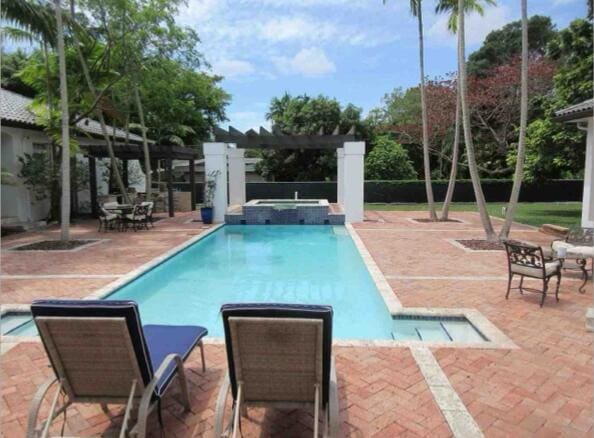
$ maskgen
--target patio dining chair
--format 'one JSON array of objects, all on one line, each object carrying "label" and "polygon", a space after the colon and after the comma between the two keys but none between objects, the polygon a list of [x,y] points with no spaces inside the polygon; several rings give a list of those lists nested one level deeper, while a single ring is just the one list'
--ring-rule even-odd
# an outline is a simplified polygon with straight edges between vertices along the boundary
[{"label": "patio dining chair", "polygon": [[130,224],[135,231],[136,231],[142,228],[148,229],[148,217],[149,207],[146,205],[138,204],[134,206],[132,213],[127,214],[123,215],[123,219],[126,225],[126,229]]},{"label": "patio dining chair", "polygon": [[[225,304],[221,309],[224,327],[228,367],[228,374],[219,392],[215,413],[215,437],[228,436],[235,437],[240,433],[241,415],[247,415],[247,407],[271,407],[285,409],[313,408],[314,426],[314,438],[319,436],[319,419],[323,418],[323,436],[337,436],[338,422],[338,398],[335,366],[331,355],[332,333],[332,307],[311,305],[259,304]],[[232,398],[232,410],[227,426],[224,425],[225,404],[230,391]]]},{"label": "patio dining chair", "polygon": [[[195,347],[200,346],[203,372],[205,367],[202,339],[208,332],[205,328],[198,326],[142,325],[137,304],[132,301],[84,300],[38,300],[32,304],[31,311],[44,347],[54,372],[53,376],[40,386],[32,401],[29,412],[27,438],[46,437],[53,421],[73,403],[98,403],[108,415],[107,403],[126,405],[119,437],[123,437],[127,434],[145,437],[147,430],[147,417],[152,410],[157,408],[162,427],[161,400],[176,375],[181,388],[181,400],[186,410],[190,410],[187,384],[183,364]],[[51,401],[46,420],[39,421],[39,414],[42,403],[48,392],[55,385],[57,389]],[[60,408],[57,403],[61,394],[63,398]],[[130,422],[137,407],[135,421]]]},{"label": "patio dining chair", "polygon": [[98,232],[101,232],[102,228],[106,233],[108,230],[112,230],[120,226],[120,215],[108,211],[100,205],[98,212],[99,216],[99,225]]},{"label": "patio dining chair", "polygon": [[146,207],[146,220],[147,224],[150,224],[152,228],[154,228],[153,219],[154,202],[150,201],[145,201],[140,203],[140,205]]},{"label": "patio dining chair", "polygon": [[[508,299],[511,289],[519,290],[522,295],[524,291],[533,292],[542,294],[540,305],[542,308],[548,291],[550,281],[552,277],[557,277],[557,282],[555,292],[556,301],[559,301],[559,290],[561,278],[561,262],[557,260],[547,261],[540,246],[513,241],[504,242],[506,250],[508,262],[508,281],[506,299]],[[542,280],[542,289],[538,289],[524,286],[523,283],[525,277]],[[518,287],[512,288],[512,280],[515,275],[520,276],[520,282]]]}]

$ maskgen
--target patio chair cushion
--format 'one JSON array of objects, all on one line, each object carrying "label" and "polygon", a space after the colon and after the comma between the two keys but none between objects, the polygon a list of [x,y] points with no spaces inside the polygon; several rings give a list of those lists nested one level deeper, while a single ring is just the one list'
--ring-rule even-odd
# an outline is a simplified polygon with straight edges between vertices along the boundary
[{"label": "patio chair cushion", "polygon": [[[511,272],[517,274],[523,275],[535,278],[542,278],[543,276],[542,269],[537,267],[525,266],[517,264],[511,264]],[[560,262],[558,260],[554,261],[545,263],[545,276],[547,277],[555,274],[560,267]]]},{"label": "patio chair cushion", "polygon": [[135,220],[138,221],[145,220],[146,216],[144,215],[127,214],[125,215],[126,219],[133,221]]},{"label": "patio chair cushion", "polygon": [[[153,369],[156,371],[167,355],[174,353],[180,355],[184,361],[185,361],[197,344],[209,332],[206,328],[198,326],[180,326],[158,325],[146,325],[143,327],[146,341],[150,353],[150,357]],[[172,363],[157,383],[156,392],[160,397],[164,392],[175,374],[175,363]]]},{"label": "patio chair cushion", "polygon": [[221,308],[221,313],[223,318],[229,375],[233,397],[237,397],[237,384],[235,376],[235,371],[229,321],[229,317],[254,317],[277,318],[290,318],[321,319],[323,322],[323,351],[322,355],[323,361],[322,403],[327,404],[329,397],[329,387],[331,363],[332,335],[332,324],[333,310],[331,306],[321,305],[282,304],[268,303],[239,303],[237,304],[224,304]]},{"label": "patio chair cushion", "polygon": [[[128,328],[139,367],[144,383],[148,384],[152,378],[154,372],[152,366],[149,352],[144,335],[137,303],[133,301],[107,300],[35,300],[31,306],[31,313],[34,318],[39,316],[50,317],[116,317],[125,318],[126,324]],[[54,364],[51,365],[55,368]]]}]

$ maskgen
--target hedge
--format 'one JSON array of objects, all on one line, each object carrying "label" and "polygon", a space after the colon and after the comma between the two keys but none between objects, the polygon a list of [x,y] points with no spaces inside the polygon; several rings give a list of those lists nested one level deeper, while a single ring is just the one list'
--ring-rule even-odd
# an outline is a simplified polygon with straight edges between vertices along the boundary
[{"label": "hedge", "polygon": [[[247,200],[272,198],[277,199],[292,199],[297,191],[299,198],[322,199],[327,199],[331,202],[336,202],[336,180],[326,182],[246,182],[246,192]],[[425,186],[423,180],[402,181],[365,181],[364,192],[365,202],[372,203],[426,203]],[[523,184],[520,196],[520,202],[565,202],[582,200],[583,180],[550,180],[544,182]],[[504,202],[508,201],[512,185],[512,180],[484,179],[481,183],[487,202]],[[453,202],[475,202],[471,180],[458,180],[456,184]],[[436,201],[442,201],[445,196],[448,182],[444,180],[437,180],[432,183]],[[196,183],[197,202],[202,202],[203,196],[203,183]],[[173,187],[177,190],[189,191],[189,183],[175,183]]]}]

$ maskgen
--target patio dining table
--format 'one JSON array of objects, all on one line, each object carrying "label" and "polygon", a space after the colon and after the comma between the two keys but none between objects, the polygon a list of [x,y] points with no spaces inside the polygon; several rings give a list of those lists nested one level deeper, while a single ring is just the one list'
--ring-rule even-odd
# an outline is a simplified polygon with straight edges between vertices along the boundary
[{"label": "patio dining table", "polygon": [[104,209],[108,211],[116,214],[123,215],[132,213],[134,209],[134,205],[130,204],[118,204],[116,205],[104,206]]},{"label": "patio dining table", "polygon": [[[594,247],[577,245],[563,241],[553,241],[552,246],[553,256],[561,261],[564,269],[575,269],[581,271],[583,278],[583,282],[579,288],[580,293],[585,293],[585,286],[588,280],[588,259],[594,259]],[[566,252],[562,257],[558,256],[560,252]]]}]

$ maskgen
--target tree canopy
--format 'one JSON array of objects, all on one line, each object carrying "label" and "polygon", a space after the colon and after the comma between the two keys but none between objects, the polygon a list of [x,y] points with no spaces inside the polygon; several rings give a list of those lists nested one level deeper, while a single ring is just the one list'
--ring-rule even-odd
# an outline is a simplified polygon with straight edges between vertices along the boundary
[{"label": "tree canopy", "polygon": [[[338,125],[344,133],[353,125],[359,134],[365,135],[367,130],[361,119],[361,109],[350,104],[342,108],[337,100],[324,96],[311,97],[307,95],[292,96],[286,92],[282,97],[272,99],[268,112],[266,116],[275,128],[287,134],[316,134],[322,129],[327,133],[331,133]],[[335,150],[297,149],[279,150],[265,150],[261,151],[262,160],[259,164],[258,168],[261,174],[269,180],[286,181],[318,181],[335,178],[336,172],[336,154]]]}]

